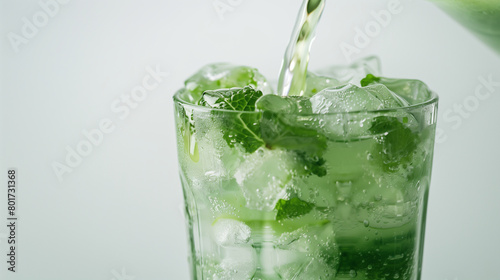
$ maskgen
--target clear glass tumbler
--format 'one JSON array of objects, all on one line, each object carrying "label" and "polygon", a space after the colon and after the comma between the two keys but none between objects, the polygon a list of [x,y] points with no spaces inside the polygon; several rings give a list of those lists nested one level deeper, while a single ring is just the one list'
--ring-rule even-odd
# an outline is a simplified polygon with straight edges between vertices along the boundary
[{"label": "clear glass tumbler", "polygon": [[[343,113],[313,114],[292,114],[261,111],[249,112],[212,109],[191,104],[182,89],[174,96],[179,165],[184,197],[189,240],[192,279],[385,279],[420,279],[427,203],[431,175],[438,97],[424,85],[410,80],[395,80],[386,84],[412,104],[403,108]],[[257,141],[251,150],[242,148],[243,143],[231,142],[231,132],[245,123],[252,123],[251,127],[246,127],[249,141],[255,141],[259,133],[277,133],[293,142],[294,137],[309,140],[308,144],[286,149],[273,147]],[[318,156],[310,156],[311,152],[318,151]]]}]

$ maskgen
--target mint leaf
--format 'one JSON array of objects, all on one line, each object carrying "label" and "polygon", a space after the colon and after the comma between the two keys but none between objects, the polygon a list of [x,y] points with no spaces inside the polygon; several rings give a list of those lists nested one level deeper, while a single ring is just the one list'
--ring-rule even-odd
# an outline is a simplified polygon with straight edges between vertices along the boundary
[{"label": "mint leaf", "polygon": [[375,156],[379,161],[387,172],[393,172],[401,165],[411,162],[415,149],[416,149],[419,136],[401,122],[396,117],[381,116],[374,118],[371,128],[369,129],[371,133],[379,135],[378,152]]},{"label": "mint leaf", "polygon": [[257,100],[263,95],[261,91],[257,90],[250,86],[247,86],[243,88],[236,88],[216,90],[208,90],[203,93],[201,98],[198,103],[199,105],[212,108],[239,111],[255,111],[255,104]]},{"label": "mint leaf", "polygon": [[226,129],[224,129],[224,133],[223,137],[231,148],[238,144],[242,145],[242,146],[247,153],[252,153],[260,147],[264,145],[264,143],[259,134],[260,129],[259,122],[261,114],[259,113],[239,113],[238,116],[225,116],[225,123]]},{"label": "mint leaf", "polygon": [[209,91],[204,92],[198,104],[207,107],[241,112],[232,113],[228,112],[212,111],[212,114],[217,115],[218,118],[222,119],[224,127],[223,129],[224,133],[223,137],[229,146],[233,147],[238,144],[242,145],[246,152],[252,153],[265,143],[260,136],[260,123],[261,113],[255,112],[255,104],[258,98],[262,96],[262,92],[251,87],[237,88]]},{"label": "mint leaf", "polygon": [[284,219],[297,217],[308,213],[314,208],[314,204],[303,201],[296,197],[289,200],[279,199],[274,209],[277,210],[276,220],[280,220]]},{"label": "mint leaf", "polygon": [[361,86],[364,87],[365,87],[371,84],[376,83],[380,81],[380,77],[377,77],[371,74],[368,74],[367,76],[360,81]]},{"label": "mint leaf", "polygon": [[325,165],[324,167],[325,161],[322,157],[315,156],[311,156],[308,154],[304,152],[298,151],[296,151],[299,161],[305,166],[306,170],[306,175],[313,174],[319,176],[317,177],[322,177],[326,175],[327,173]]}]

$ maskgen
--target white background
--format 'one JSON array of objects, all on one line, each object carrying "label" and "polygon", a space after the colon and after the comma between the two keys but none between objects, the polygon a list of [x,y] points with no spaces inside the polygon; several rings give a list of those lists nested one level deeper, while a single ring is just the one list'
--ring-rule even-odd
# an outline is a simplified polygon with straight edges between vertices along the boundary
[{"label": "white background", "polygon": [[[67,1],[33,35],[15,48],[9,38],[10,31],[22,37],[25,16],[30,22],[43,11],[38,0],[0,0],[0,177],[0,266],[0,278],[31,280],[85,279],[121,280],[188,279],[187,246],[182,209],[182,194],[177,172],[172,96],[186,78],[206,63],[223,61],[254,66],[271,79],[277,79],[281,61],[300,4],[300,0],[219,0],[234,5],[230,11],[219,13],[214,9],[214,0],[171,1],[147,0]],[[500,248],[500,194],[499,149],[500,89],[498,85],[487,99],[473,104],[474,92],[482,76],[500,82],[500,57],[429,2],[401,0],[402,9],[353,59],[372,54],[380,56],[386,76],[422,79],[440,95],[440,142],[436,147],[426,235],[423,280],[500,279],[498,264]],[[310,69],[349,62],[339,47],[342,42],[353,44],[356,27],[364,29],[373,18],[371,12],[386,9],[386,0],[329,0],[312,51]],[[18,168],[18,273],[7,272],[6,174],[9,167]],[[52,166],[55,162],[64,163],[68,147],[75,149],[85,138],[81,131],[97,129],[102,119],[109,119],[115,128],[75,167],[59,181]],[[148,65],[170,74],[125,116],[112,111],[113,104],[121,104],[121,96],[129,96],[148,74]],[[459,116],[451,110],[463,102],[478,106],[467,115],[453,121],[442,116]]]}]

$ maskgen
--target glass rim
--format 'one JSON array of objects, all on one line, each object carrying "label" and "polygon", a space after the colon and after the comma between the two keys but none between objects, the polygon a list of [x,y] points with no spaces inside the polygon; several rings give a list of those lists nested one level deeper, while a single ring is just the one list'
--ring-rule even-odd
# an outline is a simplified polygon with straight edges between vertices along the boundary
[{"label": "glass rim", "polygon": [[[393,112],[410,111],[426,107],[438,103],[440,97],[433,91],[429,90],[430,95],[428,99],[422,102],[417,103],[402,107],[389,108],[373,110],[358,110],[346,112],[342,111],[323,113],[296,113],[278,112],[284,115],[309,116],[317,116],[340,115],[347,115],[368,114],[389,113]],[[224,113],[248,114],[265,112],[265,110],[246,111],[234,110],[222,109],[206,107],[200,105],[194,104],[180,98],[179,95],[182,90],[186,90],[183,88],[176,92],[173,96],[174,103],[180,104],[184,107],[188,107],[195,110],[200,111],[204,111],[209,112],[214,111]]]}]

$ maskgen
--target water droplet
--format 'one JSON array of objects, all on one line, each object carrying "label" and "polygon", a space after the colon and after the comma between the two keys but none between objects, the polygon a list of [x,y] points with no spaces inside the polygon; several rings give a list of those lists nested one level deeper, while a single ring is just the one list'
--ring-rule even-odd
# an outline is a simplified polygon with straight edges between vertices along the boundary
[{"label": "water droplet", "polygon": [[365,227],[368,227],[369,225],[369,221],[368,220],[364,220],[363,223]]},{"label": "water droplet", "polygon": [[350,270],[349,274],[351,278],[355,278],[357,276],[357,272],[354,270]]}]

